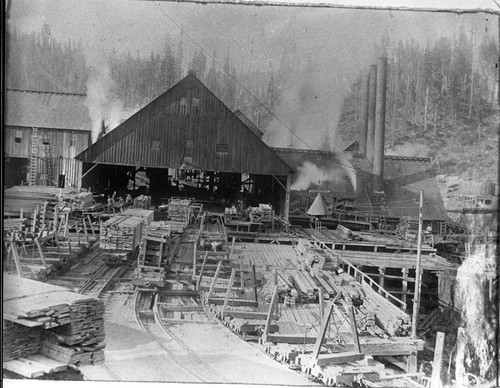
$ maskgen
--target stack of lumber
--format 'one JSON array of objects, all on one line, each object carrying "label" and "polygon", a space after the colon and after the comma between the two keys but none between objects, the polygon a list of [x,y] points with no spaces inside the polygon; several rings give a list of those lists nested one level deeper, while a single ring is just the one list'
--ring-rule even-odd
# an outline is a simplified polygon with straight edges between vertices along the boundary
[{"label": "stack of lumber", "polygon": [[185,227],[186,229],[186,224],[185,222],[171,221],[164,221],[163,224],[169,227],[172,233],[180,234],[184,233]]},{"label": "stack of lumber", "polygon": [[272,222],[273,212],[271,205],[267,204],[259,204],[259,207],[252,207],[250,212],[249,214],[250,220],[251,222],[260,223],[270,223]]},{"label": "stack of lumber", "polygon": [[408,336],[411,331],[411,323],[410,316],[375,291],[372,287],[363,281],[362,286],[366,296],[364,303],[369,310],[374,312],[377,325],[384,329],[390,336]]},{"label": "stack of lumber", "polygon": [[84,211],[91,207],[94,204],[93,195],[91,192],[82,192],[77,194],[70,197],[71,201],[72,208],[73,210]]},{"label": "stack of lumber", "polygon": [[128,208],[124,212],[117,214],[120,216],[129,216],[139,218],[143,221],[143,231],[149,225],[150,225],[154,218],[154,210],[146,210],[142,209]]},{"label": "stack of lumber", "polygon": [[168,205],[168,220],[175,221],[187,224],[189,223],[189,208],[192,202],[190,199],[186,199],[170,198]]},{"label": "stack of lumber", "polygon": [[298,270],[294,272],[290,275],[289,280],[293,283],[294,287],[299,293],[300,297],[313,297],[316,292],[318,292],[319,288],[318,286],[311,276],[307,271]]},{"label": "stack of lumber", "polygon": [[17,186],[4,190],[4,210],[18,211],[21,209],[28,211],[35,210],[36,206],[44,202],[54,203],[59,202],[61,196],[66,197],[77,193],[76,189],[72,188],[68,188],[60,189],[55,187],[43,186]]},{"label": "stack of lumber", "polygon": [[[165,236],[169,237],[171,234],[172,230],[172,226],[163,221],[153,221],[143,229],[143,234],[144,236],[148,235],[153,236]],[[182,230],[184,230],[184,226],[182,226]]]},{"label": "stack of lumber", "polygon": [[41,341],[41,331],[39,327],[29,327],[3,319],[3,362],[39,353]]},{"label": "stack of lumber", "polygon": [[198,250],[202,251],[225,252],[227,248],[228,243],[227,242],[227,235],[222,233],[212,232],[203,232],[199,234],[198,241]]},{"label": "stack of lumber", "polygon": [[150,209],[151,205],[151,197],[149,196],[141,195],[133,199],[133,206],[134,208],[143,209]]},{"label": "stack of lumber", "polygon": [[105,334],[104,327],[104,302],[93,298],[72,292],[64,288],[10,275],[4,275],[4,319],[18,325],[4,324],[4,347],[10,348],[19,345],[15,342],[9,343],[5,338],[15,341],[16,335],[19,331],[19,324],[30,330],[41,330],[41,344],[37,345],[37,335],[35,331],[28,333],[33,339],[33,348],[39,347],[40,353],[59,361],[69,363],[88,363],[102,360]]},{"label": "stack of lumber", "polygon": [[139,218],[128,216],[115,216],[101,224],[100,233],[100,248],[106,250],[133,251],[139,244],[141,240],[142,228],[143,221]]},{"label": "stack of lumber", "polygon": [[155,236],[145,235],[143,239],[138,257],[138,274],[137,278],[147,282],[154,286],[158,285],[165,280],[167,263],[173,246],[171,238],[166,235],[160,236]]}]

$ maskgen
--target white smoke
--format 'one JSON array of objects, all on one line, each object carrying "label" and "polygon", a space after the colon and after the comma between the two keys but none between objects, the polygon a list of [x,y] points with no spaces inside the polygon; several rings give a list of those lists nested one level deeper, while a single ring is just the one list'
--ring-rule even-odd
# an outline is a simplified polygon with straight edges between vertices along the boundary
[{"label": "white smoke", "polygon": [[107,133],[118,125],[125,116],[123,101],[119,98],[116,92],[116,86],[111,74],[111,70],[107,61],[105,53],[98,53],[88,49],[86,52],[86,62],[89,72],[89,76],[86,83],[86,96],[85,105],[87,106],[92,123],[92,144],[96,141],[102,130],[102,124],[104,123]]},{"label": "white smoke", "polygon": [[297,175],[291,186],[291,189],[296,191],[307,190],[314,187],[321,189],[331,189],[333,185],[340,191],[345,190],[345,178],[351,179],[342,166],[337,167],[329,165],[329,166],[320,167],[313,163],[305,160],[297,169]]}]

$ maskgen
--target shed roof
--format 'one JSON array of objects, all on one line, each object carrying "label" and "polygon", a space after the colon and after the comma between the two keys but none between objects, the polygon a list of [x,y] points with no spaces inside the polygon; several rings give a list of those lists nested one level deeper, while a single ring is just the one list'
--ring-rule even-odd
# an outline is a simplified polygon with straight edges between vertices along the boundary
[{"label": "shed roof", "polygon": [[90,131],[92,127],[91,121],[88,110],[84,103],[86,96],[82,94],[35,91],[11,89],[6,89],[5,116],[5,125],[9,126],[46,128],[57,129],[81,130]]},{"label": "shed roof", "polygon": [[294,171],[282,160],[239,118],[214,95],[194,74],[190,73],[170,89],[147,105],[81,153],[76,158],[84,162],[123,165],[132,165],[159,168],[179,168],[186,165],[191,169],[228,172],[240,172],[267,175],[288,175]]}]

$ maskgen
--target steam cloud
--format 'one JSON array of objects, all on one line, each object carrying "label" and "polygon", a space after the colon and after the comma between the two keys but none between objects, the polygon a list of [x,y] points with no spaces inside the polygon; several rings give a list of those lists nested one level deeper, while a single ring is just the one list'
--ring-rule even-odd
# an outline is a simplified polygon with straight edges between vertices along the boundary
[{"label": "steam cloud", "polygon": [[320,167],[313,163],[305,160],[302,165],[297,168],[297,175],[291,186],[291,190],[307,190],[316,187],[320,189],[326,189],[325,184],[329,183],[328,188],[333,185],[337,186],[339,191],[345,190],[345,178],[349,179],[354,190],[356,190],[356,180],[355,171],[351,169],[352,173],[348,173],[348,169],[341,166],[336,166],[329,164],[328,166]]},{"label": "steam cloud", "polygon": [[118,126],[125,115],[123,101],[117,96],[115,83],[112,78],[109,64],[107,63],[105,54],[99,54],[94,52],[86,51],[86,63],[90,73],[86,83],[86,96],[85,105],[87,106],[92,123],[92,144],[96,141],[102,129],[102,122],[106,127],[106,133]]}]

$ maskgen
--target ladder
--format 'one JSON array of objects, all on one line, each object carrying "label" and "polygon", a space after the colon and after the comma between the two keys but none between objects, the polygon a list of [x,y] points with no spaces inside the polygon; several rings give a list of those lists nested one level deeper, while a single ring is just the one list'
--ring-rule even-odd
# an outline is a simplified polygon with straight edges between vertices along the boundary
[{"label": "ladder", "polygon": [[32,143],[30,161],[29,186],[30,185],[36,185],[37,181],[36,176],[37,178],[37,165],[38,143],[38,129],[37,127],[33,127],[32,136]]}]

